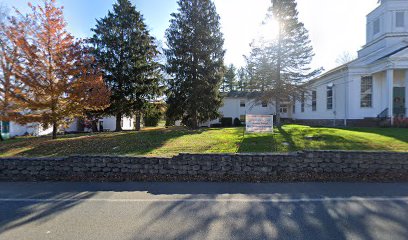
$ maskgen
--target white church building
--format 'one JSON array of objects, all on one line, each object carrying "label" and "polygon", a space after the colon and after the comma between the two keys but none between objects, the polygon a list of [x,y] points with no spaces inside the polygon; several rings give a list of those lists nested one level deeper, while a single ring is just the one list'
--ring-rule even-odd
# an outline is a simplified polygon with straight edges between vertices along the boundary
[{"label": "white church building", "polygon": [[[408,102],[406,98],[408,94],[408,0],[382,0],[380,5],[367,16],[366,44],[358,53],[357,59],[334,69],[307,83],[310,92],[306,94],[302,101],[281,106],[279,110],[282,118],[295,122],[312,125],[341,126],[376,126],[381,119],[387,119],[391,125],[395,117],[408,117]],[[263,104],[254,105],[249,93],[232,93],[225,96],[224,105],[220,110],[221,114],[225,117],[239,118],[243,120],[245,114],[276,114],[276,107]]]},{"label": "white church building", "polygon": [[407,117],[408,102],[406,98],[408,94],[408,0],[382,0],[380,5],[367,16],[366,43],[358,53],[357,59],[328,72],[308,83],[311,97],[295,104],[295,109],[292,119],[307,122],[325,121],[332,122],[338,125],[364,125],[379,118],[388,118],[391,124],[395,117]]}]

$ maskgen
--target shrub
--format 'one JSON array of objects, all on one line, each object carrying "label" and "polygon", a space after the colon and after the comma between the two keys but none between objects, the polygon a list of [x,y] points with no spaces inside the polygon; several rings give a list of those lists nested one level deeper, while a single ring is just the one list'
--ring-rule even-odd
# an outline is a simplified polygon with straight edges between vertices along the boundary
[{"label": "shrub", "polygon": [[221,126],[224,127],[232,127],[233,121],[234,120],[230,117],[226,117],[228,118],[222,117],[220,123],[221,121]]},{"label": "shrub", "polygon": [[210,127],[213,128],[221,128],[222,124],[221,126],[221,123],[214,123],[216,124],[211,124]]},{"label": "shrub", "polygon": [[239,127],[242,126],[241,120],[239,118],[235,118],[234,121],[234,125],[235,127]]},{"label": "shrub", "polygon": [[145,111],[144,120],[144,126],[149,127],[154,127],[158,126],[159,122],[161,119],[163,115],[161,109],[154,105],[152,105]]},{"label": "shrub", "polygon": [[394,120],[394,126],[400,128],[408,128],[408,118],[400,117],[396,117]]}]

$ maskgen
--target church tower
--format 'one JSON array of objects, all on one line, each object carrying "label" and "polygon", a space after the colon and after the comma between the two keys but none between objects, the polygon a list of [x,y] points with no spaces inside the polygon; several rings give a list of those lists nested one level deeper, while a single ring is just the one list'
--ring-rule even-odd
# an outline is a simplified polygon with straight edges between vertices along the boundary
[{"label": "church tower", "polygon": [[405,41],[408,41],[408,0],[381,0],[379,6],[367,16],[366,35],[366,45],[359,52],[359,57],[363,57],[368,55],[381,49],[388,48],[395,45],[401,44]]}]

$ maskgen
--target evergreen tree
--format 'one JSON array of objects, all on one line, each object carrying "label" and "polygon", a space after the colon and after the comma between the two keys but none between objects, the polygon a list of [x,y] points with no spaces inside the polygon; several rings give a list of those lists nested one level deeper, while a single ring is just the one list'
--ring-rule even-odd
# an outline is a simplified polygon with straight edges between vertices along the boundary
[{"label": "evergreen tree", "polygon": [[246,69],[243,67],[241,67],[238,71],[237,76],[238,74],[237,90],[243,92],[247,91],[248,79],[248,75]]},{"label": "evergreen tree", "polygon": [[268,11],[268,17],[274,19],[278,24],[278,35],[276,39],[262,44],[259,51],[252,49],[257,53],[252,56],[251,64],[253,64],[255,69],[253,77],[255,81],[263,83],[257,85],[258,89],[263,92],[257,101],[264,101],[275,102],[277,124],[280,125],[280,115],[279,111],[282,100],[286,102],[297,100],[306,91],[304,82],[314,77],[320,73],[322,69],[313,70],[309,67],[314,55],[308,32],[303,23],[299,22],[296,0],[272,0],[272,5]]},{"label": "evergreen tree", "polygon": [[170,26],[166,32],[167,43],[168,47],[165,51],[167,59],[167,71],[170,76],[168,83],[168,101],[169,107],[167,111],[167,117],[169,122],[179,119],[186,125],[192,128],[197,128],[201,122],[217,118],[219,114],[218,110],[222,102],[221,96],[219,90],[221,86],[224,69],[224,56],[225,52],[223,48],[224,39],[220,29],[220,18],[216,11],[214,3],[210,0],[178,0],[179,8],[177,13],[173,13]]},{"label": "evergreen tree", "polygon": [[230,64],[227,68],[225,74],[224,73],[224,78],[222,86],[222,91],[225,92],[230,92],[235,90],[237,85],[236,74],[236,69],[234,65],[232,64]]},{"label": "evergreen tree", "polygon": [[276,62],[277,56],[267,48],[263,45],[258,46],[254,43],[250,45],[252,48],[249,56],[246,58],[247,68],[250,78],[247,86],[250,91],[254,91],[263,92],[265,96],[267,91],[273,91],[275,86],[274,81],[276,78]]},{"label": "evergreen tree", "polygon": [[111,106],[107,109],[106,114],[116,115],[116,131],[121,131],[121,120],[123,116],[130,116],[136,113],[136,130],[140,130],[140,115],[148,105],[148,103],[160,94],[161,90],[160,84],[161,78],[160,67],[161,65],[157,62],[159,53],[155,44],[155,39],[150,35],[142,15],[136,9],[129,0],[119,0],[113,7],[113,12],[109,11],[107,16],[97,21],[97,26],[93,29],[94,35],[89,41],[95,46],[95,55],[104,72],[104,79],[112,92],[111,99]]}]

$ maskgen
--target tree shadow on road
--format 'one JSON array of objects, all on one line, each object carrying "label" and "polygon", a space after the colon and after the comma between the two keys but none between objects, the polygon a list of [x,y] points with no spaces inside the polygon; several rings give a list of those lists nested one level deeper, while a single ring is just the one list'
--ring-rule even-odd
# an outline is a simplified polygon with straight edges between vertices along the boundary
[{"label": "tree shadow on road", "polygon": [[[297,203],[249,202],[234,203],[211,201],[206,202],[194,201],[194,197],[185,197],[183,201],[173,202],[154,202],[139,215],[143,223],[134,230],[139,233],[134,239],[388,239],[389,235],[396,239],[406,239],[408,232],[407,221],[404,213],[408,206],[406,202],[375,203],[359,202],[301,202]],[[163,226],[173,226],[163,230]],[[210,199],[216,200],[216,196]]]},{"label": "tree shadow on road", "polygon": [[[63,192],[55,193],[48,192],[41,194],[22,194],[14,198],[23,199],[19,201],[11,198],[9,202],[5,201],[0,205],[0,233],[1,233],[33,223],[40,224],[48,221],[68,210],[71,208],[76,206],[81,203],[81,200],[92,197],[95,193],[83,192]],[[65,201],[52,201],[59,199],[69,199]],[[38,199],[43,199],[43,201],[38,201]]]}]

